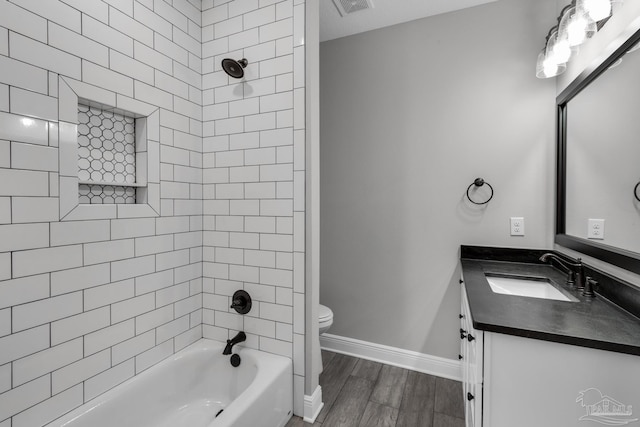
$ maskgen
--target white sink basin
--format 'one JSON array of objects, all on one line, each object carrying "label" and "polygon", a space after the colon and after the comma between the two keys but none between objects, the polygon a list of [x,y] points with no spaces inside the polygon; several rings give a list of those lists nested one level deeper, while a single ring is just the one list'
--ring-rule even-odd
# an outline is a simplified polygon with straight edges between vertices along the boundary
[{"label": "white sink basin", "polygon": [[577,301],[566,295],[550,283],[548,279],[506,277],[489,275],[485,276],[493,292],[502,294],[554,300],[567,301]]}]

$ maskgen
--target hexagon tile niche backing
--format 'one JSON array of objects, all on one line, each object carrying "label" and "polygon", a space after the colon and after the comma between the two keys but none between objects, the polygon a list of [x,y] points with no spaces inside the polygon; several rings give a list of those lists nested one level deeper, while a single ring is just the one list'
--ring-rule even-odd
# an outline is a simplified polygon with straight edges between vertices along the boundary
[{"label": "hexagon tile niche backing", "polygon": [[[117,184],[134,184],[136,179],[135,158],[135,119],[130,117],[97,108],[78,104],[78,176],[80,181],[93,181],[101,184],[79,184],[79,204],[136,204],[136,188]],[[115,185],[107,185],[103,183],[112,183]]]}]

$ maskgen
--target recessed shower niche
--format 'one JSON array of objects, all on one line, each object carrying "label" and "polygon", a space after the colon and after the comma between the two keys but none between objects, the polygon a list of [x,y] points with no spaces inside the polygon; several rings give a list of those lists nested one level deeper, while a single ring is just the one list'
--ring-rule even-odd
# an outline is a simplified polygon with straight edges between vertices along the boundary
[{"label": "recessed shower niche", "polygon": [[141,184],[136,182],[136,137],[135,130],[136,120],[133,116],[82,104],[78,104],[78,150],[79,204],[136,204],[136,187]]},{"label": "recessed shower niche", "polygon": [[159,144],[160,124],[158,107],[141,101],[82,82],[60,77],[58,87],[59,110],[58,137],[60,160],[59,184],[60,200],[60,215],[62,220],[129,218],[160,215]]}]

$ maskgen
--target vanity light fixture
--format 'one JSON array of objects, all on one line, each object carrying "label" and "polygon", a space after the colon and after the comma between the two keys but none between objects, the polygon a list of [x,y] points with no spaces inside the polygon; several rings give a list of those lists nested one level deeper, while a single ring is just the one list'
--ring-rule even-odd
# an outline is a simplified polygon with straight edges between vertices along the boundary
[{"label": "vanity light fixture", "polygon": [[536,67],[536,78],[548,78],[557,76],[566,71],[567,63],[572,55],[585,40],[593,36],[612,14],[613,4],[621,4],[623,0],[574,0],[565,7],[558,18],[558,25],[550,29],[545,41],[545,46],[538,56]]}]

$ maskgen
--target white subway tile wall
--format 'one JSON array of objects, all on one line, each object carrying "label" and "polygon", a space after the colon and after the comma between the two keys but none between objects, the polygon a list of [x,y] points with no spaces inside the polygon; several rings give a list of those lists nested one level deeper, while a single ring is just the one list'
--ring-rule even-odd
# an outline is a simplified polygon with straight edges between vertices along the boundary
[{"label": "white subway tile wall", "polygon": [[[0,0],[0,427],[41,426],[128,379],[203,337],[224,340],[242,329],[250,336],[244,345],[293,358],[296,389],[294,412],[302,414],[304,367],[304,132],[304,0]],[[132,211],[130,206],[80,206],[60,222],[60,213],[70,211],[68,188],[78,188],[60,149],[76,132],[76,119],[59,96],[73,90],[82,93],[83,100],[134,111],[160,109],[148,127],[148,139],[161,142],[159,148],[148,147],[148,194],[159,194],[160,205]],[[229,308],[231,296],[236,289],[246,289],[254,298],[254,309],[244,317]],[[219,65],[224,57],[249,59],[244,80],[228,78]]]},{"label": "white subway tile wall", "polygon": [[[259,339],[249,339],[247,345],[294,359],[294,370],[297,384],[304,375],[304,186],[304,87],[305,77],[303,37],[296,37],[300,31],[304,32],[304,0],[282,1],[235,0],[204,2],[202,15],[203,125],[203,192],[205,199],[203,206],[203,335],[215,339],[225,338],[240,329]],[[229,308],[233,291],[243,288],[254,298],[254,309],[245,316],[239,316]],[[226,57],[249,60],[244,79],[228,77],[221,68],[221,60]],[[300,392],[294,396],[294,412],[302,414],[303,396]],[[296,109],[302,109],[302,120],[294,120]],[[294,226],[296,216],[301,218],[301,226]],[[294,302],[301,304],[294,317]]]},{"label": "white subway tile wall", "polygon": [[[200,3],[181,0],[153,2],[128,0],[32,1],[0,0],[0,426],[42,426],[202,337],[202,138],[200,31]],[[58,75],[68,79],[72,88],[82,82],[89,99],[129,111],[142,109],[139,100],[163,109],[160,113],[172,119],[162,121],[163,149],[147,154],[165,171],[158,187],[163,204],[173,208],[157,219],[154,215],[133,219],[60,221],[58,132],[75,132],[75,126],[58,126],[59,120],[72,124],[77,118],[62,115],[68,108],[59,110]],[[154,38],[160,30],[166,47],[153,49]],[[171,13],[190,33],[177,28],[166,16]],[[163,185],[180,188],[172,193],[162,190]],[[173,168],[178,164],[181,169],[174,180]],[[160,135],[149,135],[159,141]]]}]

